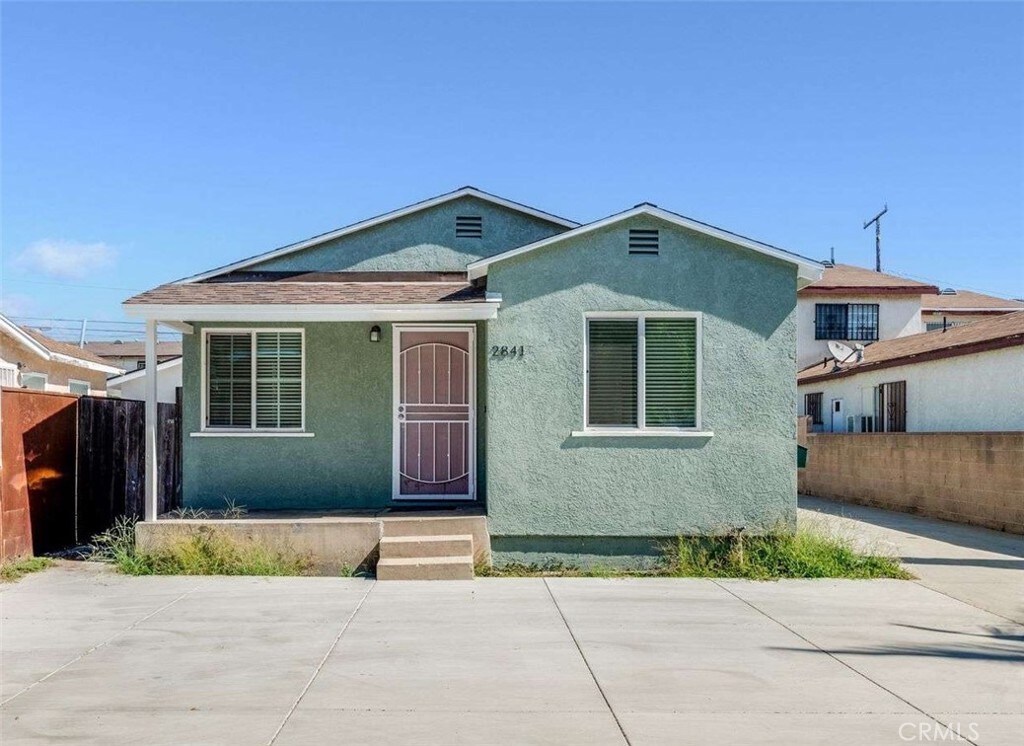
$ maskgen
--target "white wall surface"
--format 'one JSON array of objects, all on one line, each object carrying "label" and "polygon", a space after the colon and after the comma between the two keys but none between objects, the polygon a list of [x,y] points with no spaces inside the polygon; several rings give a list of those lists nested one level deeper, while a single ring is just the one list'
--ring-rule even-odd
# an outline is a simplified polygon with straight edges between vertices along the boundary
[{"label": "white wall surface", "polygon": [[[182,368],[180,357],[175,363],[163,368],[158,367],[158,375],[157,386],[158,402],[175,403],[175,388],[182,386]],[[141,374],[131,379],[119,384],[108,382],[108,394],[119,398],[145,401],[145,375]]]},{"label": "white wall surface", "polygon": [[[921,299],[920,295],[904,296],[874,296],[856,295],[852,296],[798,296],[797,311],[797,360],[798,370],[819,362],[825,357],[831,357],[827,347],[828,340],[815,340],[815,305],[819,303],[877,303],[879,307],[879,341],[924,332],[924,327],[921,317]],[[839,340],[851,346],[857,342]]]},{"label": "white wall surface", "polygon": [[873,399],[864,392],[882,383],[906,380],[907,432],[998,431],[1024,430],[1024,347],[1020,346],[890,368],[798,386],[798,412],[804,416],[805,394],[823,392],[823,426],[814,429],[830,431],[829,407],[832,399],[843,398],[845,415],[859,417],[874,413],[867,408]]}]

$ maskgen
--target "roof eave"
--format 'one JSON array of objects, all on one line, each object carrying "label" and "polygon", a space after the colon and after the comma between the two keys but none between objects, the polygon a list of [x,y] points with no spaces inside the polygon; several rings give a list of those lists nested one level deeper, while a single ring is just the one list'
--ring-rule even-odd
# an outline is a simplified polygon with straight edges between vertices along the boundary
[{"label": "roof eave", "polygon": [[468,276],[471,280],[486,276],[491,265],[567,240],[581,236],[640,215],[648,215],[665,221],[795,265],[798,272],[798,287],[803,287],[821,279],[825,267],[817,262],[708,225],[651,205],[642,205],[631,209],[578,227],[557,235],[489,257],[475,261],[467,265]]},{"label": "roof eave", "polygon": [[197,282],[217,276],[344,237],[357,232],[464,197],[473,197],[570,229],[578,227],[578,223],[468,186],[419,202],[301,241],[176,281],[180,283]]},{"label": "roof eave", "polygon": [[411,304],[129,304],[122,304],[127,316],[160,321],[193,322],[246,322],[269,321],[308,322],[324,321],[357,322],[380,321],[475,321],[495,318],[501,303],[500,297],[492,294],[486,300],[479,302]]}]

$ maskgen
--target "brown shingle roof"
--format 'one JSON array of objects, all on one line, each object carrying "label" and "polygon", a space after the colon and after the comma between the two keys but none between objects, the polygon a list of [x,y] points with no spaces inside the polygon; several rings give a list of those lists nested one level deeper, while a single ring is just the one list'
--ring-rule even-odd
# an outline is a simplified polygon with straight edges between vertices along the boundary
[{"label": "brown shingle roof", "polygon": [[849,362],[840,366],[831,360],[808,367],[798,373],[797,380],[800,384],[846,376],[877,369],[978,352],[990,349],[1024,345],[1024,312],[1012,312],[1004,315],[941,331],[934,331],[877,342],[864,348],[862,363]]},{"label": "brown shingle roof", "polygon": [[958,290],[954,294],[942,293],[936,296],[932,295],[922,296],[922,310],[927,312],[946,311],[962,311],[966,309],[992,311],[1024,309],[1024,302],[1016,300],[1006,299],[965,290]]},{"label": "brown shingle roof", "polygon": [[41,345],[51,352],[76,358],[82,360],[109,366],[109,362],[90,351],[73,344],[52,339],[38,330],[22,326],[23,331]]},{"label": "brown shingle roof", "polygon": [[481,302],[485,300],[485,290],[464,282],[360,282],[338,281],[323,282],[289,281],[269,282],[201,282],[163,285],[128,299],[126,304],[210,305],[233,304],[253,305],[362,304],[420,304]]},{"label": "brown shingle roof", "polygon": [[800,295],[904,294],[913,295],[936,294],[940,291],[933,285],[889,274],[882,273],[851,265],[836,264],[825,269],[821,280],[811,284],[799,291]]},{"label": "brown shingle roof", "polygon": [[[145,342],[129,340],[128,341],[100,342],[85,342],[85,349],[102,358],[111,357],[140,357],[145,355]],[[175,357],[182,355],[182,343],[178,341],[158,341],[157,346],[157,357]]]}]

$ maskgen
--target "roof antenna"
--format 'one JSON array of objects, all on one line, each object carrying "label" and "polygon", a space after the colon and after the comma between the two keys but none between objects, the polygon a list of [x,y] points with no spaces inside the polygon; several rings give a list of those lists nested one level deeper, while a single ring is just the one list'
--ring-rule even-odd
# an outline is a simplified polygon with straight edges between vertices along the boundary
[{"label": "roof antenna", "polygon": [[875,271],[881,273],[881,257],[880,220],[883,215],[887,213],[888,209],[887,204],[885,204],[882,211],[872,218],[863,224],[863,229],[867,229],[870,224],[875,223],[876,264]]}]

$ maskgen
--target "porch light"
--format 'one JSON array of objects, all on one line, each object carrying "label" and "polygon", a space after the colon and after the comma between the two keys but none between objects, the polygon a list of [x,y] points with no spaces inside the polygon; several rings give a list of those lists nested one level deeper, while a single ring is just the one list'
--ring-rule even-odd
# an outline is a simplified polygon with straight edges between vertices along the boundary
[{"label": "porch light", "polygon": [[375,343],[380,341],[381,337],[381,327],[378,325],[374,325],[370,331],[369,340]]}]

